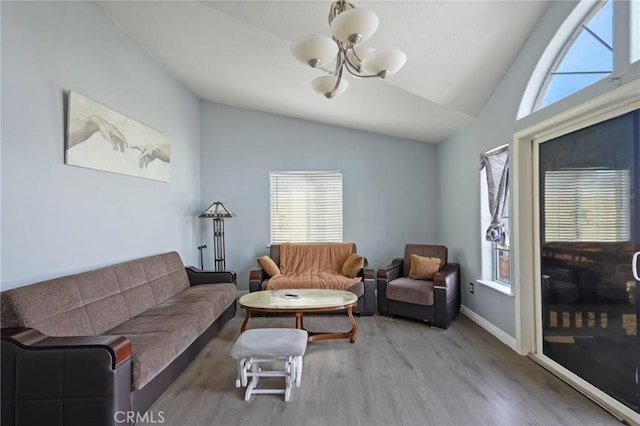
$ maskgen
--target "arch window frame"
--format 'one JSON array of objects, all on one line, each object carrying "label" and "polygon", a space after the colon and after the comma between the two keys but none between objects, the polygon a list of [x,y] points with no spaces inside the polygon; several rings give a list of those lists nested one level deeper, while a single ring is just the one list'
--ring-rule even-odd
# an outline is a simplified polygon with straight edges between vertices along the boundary
[{"label": "arch window frame", "polygon": [[592,98],[597,94],[602,94],[621,85],[637,79],[636,75],[640,66],[640,1],[625,1],[611,0],[613,9],[613,71],[605,77],[543,107],[539,101],[544,95],[551,79],[548,75],[556,69],[582,31],[582,24],[588,24],[606,2],[606,0],[582,0],[575,6],[566,19],[559,23],[559,28],[551,38],[533,71],[524,91],[517,114],[518,128],[524,128],[546,117],[550,117]]},{"label": "arch window frame", "polygon": [[[546,105],[542,105],[549,88],[555,76],[563,74],[602,74],[602,79],[613,74],[615,67],[615,41],[611,46],[593,31],[588,27],[592,20],[604,7],[608,2],[615,3],[614,0],[599,0],[588,9],[586,13],[575,27],[568,38],[555,56],[538,90],[533,107],[532,112],[545,107]],[[577,39],[586,31],[595,39],[611,51],[612,55],[613,70],[601,71],[597,70],[581,72],[559,72],[557,71],[567,55],[574,46]],[[615,10],[612,17],[612,32],[615,32]],[[560,98],[547,104],[550,105],[563,98]],[[588,87],[594,83],[592,83],[584,87]],[[563,97],[571,96],[572,92],[568,95]]]}]

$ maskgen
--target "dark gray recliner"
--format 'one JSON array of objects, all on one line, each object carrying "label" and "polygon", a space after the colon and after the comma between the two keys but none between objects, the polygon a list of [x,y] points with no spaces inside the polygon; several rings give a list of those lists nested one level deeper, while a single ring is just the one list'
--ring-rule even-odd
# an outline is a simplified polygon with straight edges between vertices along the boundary
[{"label": "dark gray recliner", "polygon": [[[381,315],[405,317],[428,322],[432,325],[447,329],[453,317],[459,312],[461,302],[460,295],[460,279],[459,264],[447,262],[448,249],[444,246],[438,245],[406,244],[404,258],[395,258],[391,264],[379,269],[377,273],[377,290],[378,310]],[[436,257],[442,260],[440,268],[432,280],[416,280],[408,278],[411,265],[411,254],[428,257]]]}]

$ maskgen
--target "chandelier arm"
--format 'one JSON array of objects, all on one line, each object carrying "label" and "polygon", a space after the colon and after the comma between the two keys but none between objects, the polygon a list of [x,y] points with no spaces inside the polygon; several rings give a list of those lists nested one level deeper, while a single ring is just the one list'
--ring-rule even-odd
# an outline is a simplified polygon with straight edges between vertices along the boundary
[{"label": "chandelier arm", "polygon": [[329,69],[319,66],[315,68],[318,69],[327,73],[328,74],[334,75],[336,74],[336,70],[335,69],[333,70]]},{"label": "chandelier arm", "polygon": [[358,75],[355,77],[362,78],[379,78],[382,76],[375,74],[371,74],[373,75]]},{"label": "chandelier arm", "polygon": [[333,75],[338,75],[339,71],[341,74],[341,71],[345,62],[346,54],[341,45],[339,43],[339,49],[338,53],[336,57],[336,64],[335,69],[333,73]]},{"label": "chandelier arm", "polygon": [[368,78],[381,77],[378,75],[374,74],[370,75],[366,74],[361,74],[355,73],[347,67],[345,67],[349,73],[351,75],[357,78]]},{"label": "chandelier arm", "polygon": [[349,59],[348,55],[345,54],[344,57],[345,59],[344,64],[347,71],[353,76],[357,78],[367,78],[380,77],[380,74],[364,74],[361,67],[354,65]]},{"label": "chandelier arm", "polygon": [[338,72],[336,82],[332,90],[327,94],[325,96],[329,99],[333,98],[340,84],[342,79],[342,75],[343,67],[340,67],[339,71]]},{"label": "chandelier arm", "polygon": [[352,45],[351,48],[351,52],[352,50],[354,57],[359,61],[357,62],[362,63],[362,60],[358,55],[355,49],[355,45]]},{"label": "chandelier arm", "polygon": [[351,62],[348,55],[344,54],[345,60],[345,65],[350,73],[353,75],[361,76],[359,75],[362,71],[361,66],[355,64]]}]

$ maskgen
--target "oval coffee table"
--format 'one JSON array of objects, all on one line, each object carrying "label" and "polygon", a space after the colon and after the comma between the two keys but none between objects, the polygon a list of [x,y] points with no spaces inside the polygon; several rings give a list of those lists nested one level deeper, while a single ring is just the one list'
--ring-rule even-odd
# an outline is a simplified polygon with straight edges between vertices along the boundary
[{"label": "oval coffee table", "polygon": [[[310,342],[317,340],[347,338],[354,344],[356,340],[358,329],[352,310],[357,304],[358,297],[352,292],[341,290],[317,289],[288,289],[286,290],[265,290],[248,293],[241,297],[239,301],[240,306],[246,310],[245,318],[241,328],[241,332],[245,331],[247,323],[253,312],[278,313],[295,313],[297,329],[304,329],[303,314],[313,312],[328,312],[346,309],[353,328],[346,332],[308,332]],[[289,298],[284,294],[297,294],[298,298]]]}]

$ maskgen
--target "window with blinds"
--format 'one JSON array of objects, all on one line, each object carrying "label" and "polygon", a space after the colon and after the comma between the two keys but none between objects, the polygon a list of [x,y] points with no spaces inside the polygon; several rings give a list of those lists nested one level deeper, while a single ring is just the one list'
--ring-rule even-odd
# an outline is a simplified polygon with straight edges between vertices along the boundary
[{"label": "window with blinds", "polygon": [[628,170],[580,169],[576,170],[545,171],[544,198],[545,241],[550,242],[558,241],[569,242],[617,242],[630,240],[630,174]]},{"label": "window with blinds", "polygon": [[319,171],[317,172],[270,172],[271,211],[271,244],[279,244],[285,242],[343,242],[343,216],[342,171]]}]

